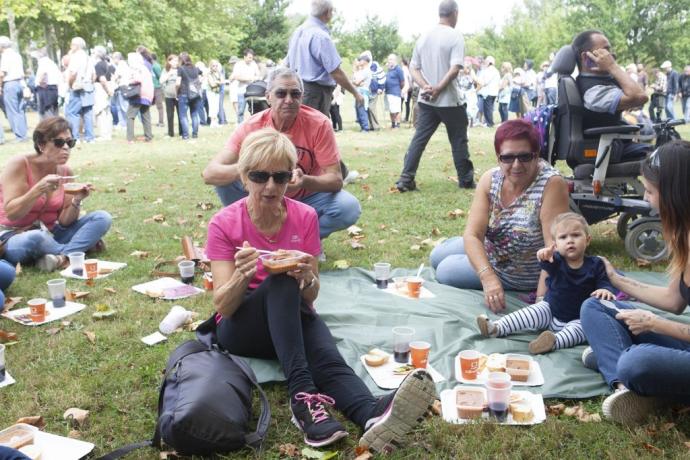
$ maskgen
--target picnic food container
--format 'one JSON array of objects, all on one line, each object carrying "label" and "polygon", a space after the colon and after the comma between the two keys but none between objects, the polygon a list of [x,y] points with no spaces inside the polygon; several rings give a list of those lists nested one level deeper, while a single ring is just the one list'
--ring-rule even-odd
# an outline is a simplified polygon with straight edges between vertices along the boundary
[{"label": "picnic food container", "polygon": [[262,263],[265,271],[270,274],[279,274],[298,269],[298,264],[304,259],[305,254],[299,251],[279,251],[271,254],[265,254],[260,257]]},{"label": "picnic food container", "polygon": [[11,426],[4,430],[0,431],[0,446],[4,446],[16,449],[33,443],[35,434],[38,429],[28,424],[19,423]]},{"label": "picnic food container", "polygon": [[529,376],[532,359],[531,357],[525,355],[513,354],[506,355],[506,368],[505,372],[508,373],[513,381],[525,382],[528,380]]},{"label": "picnic food container", "polygon": [[63,183],[63,188],[65,193],[68,194],[76,194],[80,192],[86,188],[86,184],[82,183],[74,182]]},{"label": "picnic food container", "polygon": [[471,419],[480,418],[486,405],[486,393],[484,389],[479,387],[477,388],[462,388],[457,390],[456,395],[456,404],[459,418],[466,419]]}]

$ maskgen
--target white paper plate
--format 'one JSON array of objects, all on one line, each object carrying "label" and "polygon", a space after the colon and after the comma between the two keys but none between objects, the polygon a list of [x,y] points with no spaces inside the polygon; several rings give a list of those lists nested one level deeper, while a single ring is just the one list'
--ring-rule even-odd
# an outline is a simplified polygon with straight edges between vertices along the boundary
[{"label": "white paper plate", "polygon": [[[545,382],[544,377],[539,364],[537,361],[532,359],[530,367],[530,374],[526,382],[513,381],[513,386],[542,386]],[[477,379],[473,380],[463,379],[461,372],[459,354],[454,359],[454,368],[455,380],[462,383],[474,385],[484,385],[488,378],[489,370],[486,368],[478,374]]]},{"label": "white paper plate", "polygon": [[[481,419],[463,419],[458,417],[456,403],[456,391],[460,388],[466,387],[471,388],[478,388],[473,386],[459,385],[452,389],[444,390],[441,393],[442,412],[444,420],[449,423],[458,424],[462,424],[471,423],[477,421],[490,421],[488,411],[483,412]],[[499,424],[504,425],[533,425],[541,423],[546,420],[546,415],[542,394],[535,394],[525,391],[513,390],[511,393],[519,394],[526,401],[530,403],[534,416],[532,420],[528,422],[517,422],[513,421],[512,414],[508,414],[506,421]]]},{"label": "white paper plate", "polygon": [[[366,364],[364,354],[360,358],[363,365],[376,385],[383,389],[397,389],[407,375],[398,375],[393,373],[394,369],[399,367],[403,364],[395,362],[391,356],[388,362],[380,366],[374,367],[369,366]],[[446,380],[444,376],[437,371],[429,364],[426,369],[429,373],[435,383],[442,382]]]},{"label": "white paper plate", "polygon": [[[95,279],[101,279],[110,276],[113,272],[123,268],[128,265],[125,263],[113,262],[98,260],[98,269],[104,268],[114,270],[110,273],[104,274],[99,274]],[[87,280],[87,278],[85,275],[81,276],[75,275],[72,271],[71,265],[59,273],[63,277],[76,279]]]},{"label": "white paper plate", "polygon": [[30,308],[28,307],[9,311],[1,315],[23,325],[32,326],[39,326],[51,322],[62,319],[83,310],[86,306],[84,304],[67,301],[65,306],[60,308],[54,308],[52,300],[46,303],[46,316],[44,322],[36,323],[30,320]]},{"label": "white paper plate", "polygon": [[169,289],[180,288],[188,288],[190,293],[183,295],[164,295],[163,300],[175,300],[185,298],[204,292],[204,290],[191,285],[187,285],[176,279],[168,277],[164,277],[149,282],[133,286],[132,290],[148,296],[147,291],[161,291],[165,294],[165,291]]},{"label": "white paper plate", "polygon": [[34,441],[35,445],[42,448],[41,460],[78,460],[87,455],[94,449],[94,444],[49,433],[39,431],[35,434]]}]

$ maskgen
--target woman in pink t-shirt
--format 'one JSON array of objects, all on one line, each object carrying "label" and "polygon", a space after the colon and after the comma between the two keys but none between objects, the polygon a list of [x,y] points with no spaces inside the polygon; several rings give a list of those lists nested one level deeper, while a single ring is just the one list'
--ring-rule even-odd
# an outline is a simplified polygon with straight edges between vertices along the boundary
[{"label": "woman in pink t-shirt", "polygon": [[[377,399],[343,359],[327,326],[313,308],[320,286],[316,256],[320,253],[318,218],[313,208],[284,196],[296,164],[296,151],[290,139],[270,127],[249,134],[242,145],[238,166],[242,182],[249,195],[216,213],[209,225],[206,251],[210,260],[214,279],[214,303],[217,313],[217,335],[219,344],[233,354],[266,359],[278,359],[287,379],[293,423],[303,432],[305,443],[314,446],[324,446],[348,435],[343,425],[329,414],[328,406],[333,405],[366,431],[360,442],[377,451],[392,450],[405,439],[401,434],[413,427],[435,398],[435,385],[425,370],[418,370],[410,374],[395,393]],[[303,255],[296,269],[283,274],[269,275],[264,271],[258,250],[279,250],[300,251]]]}]

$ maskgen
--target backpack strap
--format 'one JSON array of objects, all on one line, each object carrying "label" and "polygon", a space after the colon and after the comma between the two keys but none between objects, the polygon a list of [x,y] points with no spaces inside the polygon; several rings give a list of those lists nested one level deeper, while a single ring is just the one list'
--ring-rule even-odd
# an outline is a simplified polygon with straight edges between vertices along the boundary
[{"label": "backpack strap", "polygon": [[137,443],[130,444],[122,447],[99,458],[96,460],[115,460],[123,457],[133,451],[140,448],[146,447],[150,447],[152,444],[152,440],[148,440]]}]

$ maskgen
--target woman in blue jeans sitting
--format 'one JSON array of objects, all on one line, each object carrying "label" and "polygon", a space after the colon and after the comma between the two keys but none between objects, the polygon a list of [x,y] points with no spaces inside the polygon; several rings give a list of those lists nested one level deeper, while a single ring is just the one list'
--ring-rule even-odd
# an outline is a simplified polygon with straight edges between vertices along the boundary
[{"label": "woman in blue jeans sitting", "polygon": [[9,159],[0,176],[0,239],[7,241],[4,258],[12,264],[34,262],[43,271],[53,271],[68,265],[67,254],[72,252],[103,249],[104,245],[101,239],[110,227],[112,219],[106,211],[94,211],[80,218],[81,204],[92,189],[90,183],[70,194],[65,192],[65,184],[71,181],[72,171],[66,164],[70,155],[70,150],[75,144],[68,122],[63,117],[49,117],[40,122],[33,132],[35,154],[19,155]]},{"label": "woman in blue jeans sitting", "polygon": [[[602,411],[606,418],[623,423],[636,423],[641,421],[663,401],[690,404],[690,325],[662,318],[647,310],[636,309],[624,303],[604,301],[591,297],[581,307],[581,321],[590,346],[583,354],[584,365],[598,370],[614,391],[603,403]],[[690,303],[690,206],[690,142],[677,140],[666,144],[654,152],[641,166],[646,199],[660,214],[664,237],[672,256],[669,268],[670,281],[667,286],[648,285],[623,276],[606,260],[607,274],[613,286],[655,308],[677,314],[682,314]]]}]

